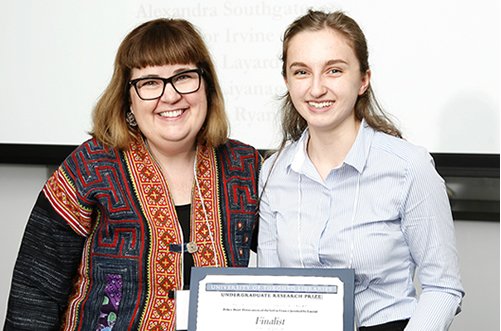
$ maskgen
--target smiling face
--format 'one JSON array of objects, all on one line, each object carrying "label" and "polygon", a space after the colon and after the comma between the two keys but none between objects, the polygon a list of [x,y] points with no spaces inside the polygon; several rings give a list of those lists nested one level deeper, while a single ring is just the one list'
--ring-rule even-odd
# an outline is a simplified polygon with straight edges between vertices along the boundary
[{"label": "smiling face", "polygon": [[[155,100],[141,100],[132,86],[130,88],[131,109],[134,114],[140,130],[148,141],[150,147],[160,150],[168,149],[175,144],[191,148],[195,145],[197,136],[206,118],[208,107],[204,80],[202,79],[200,88],[195,92],[188,94],[180,94],[176,92],[171,84],[167,84],[164,92],[160,98]],[[132,69],[131,74],[131,80],[134,79],[148,77],[155,77],[168,78],[180,72],[197,68],[194,64],[177,64],[173,65],[153,66],[140,69],[136,68]]]},{"label": "smiling face", "polygon": [[330,28],[325,28],[318,31],[303,31],[291,38],[287,51],[287,61],[285,65],[285,80],[290,96],[295,108],[306,121],[310,131],[336,131],[354,128],[356,120],[354,113],[354,107],[358,96],[364,93],[368,86],[370,78],[370,71],[361,75],[359,62],[351,46],[343,35]]}]

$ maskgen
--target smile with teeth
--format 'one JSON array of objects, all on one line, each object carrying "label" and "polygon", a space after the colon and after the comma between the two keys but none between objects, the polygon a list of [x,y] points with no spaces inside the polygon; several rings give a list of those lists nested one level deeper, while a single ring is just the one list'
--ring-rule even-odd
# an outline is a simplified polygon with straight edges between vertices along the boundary
[{"label": "smile with teeth", "polygon": [[330,101],[318,102],[310,101],[309,100],[308,105],[313,107],[319,109],[331,106],[334,102]]},{"label": "smile with teeth", "polygon": [[161,116],[164,117],[172,118],[180,116],[183,112],[183,110],[175,110],[171,111],[166,111],[158,114]]}]

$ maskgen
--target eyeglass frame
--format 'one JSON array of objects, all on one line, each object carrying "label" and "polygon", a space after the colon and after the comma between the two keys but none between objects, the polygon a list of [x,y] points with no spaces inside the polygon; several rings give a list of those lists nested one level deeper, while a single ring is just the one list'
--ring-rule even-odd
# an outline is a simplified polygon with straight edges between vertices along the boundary
[{"label": "eyeglass frame", "polygon": [[[129,86],[133,86],[135,90],[137,95],[141,100],[148,101],[156,100],[162,97],[165,92],[166,86],[170,83],[173,88],[178,94],[182,95],[194,93],[200,90],[202,77],[204,74],[204,70],[201,68],[195,68],[193,69],[185,70],[178,73],[167,78],[157,77],[143,77],[131,80],[128,83]],[[152,98],[142,98],[138,90],[137,83],[143,80],[147,80],[149,79],[157,79],[163,81],[163,88],[161,93],[158,97]],[[199,79],[198,88],[193,91],[189,92],[182,92],[178,91],[174,84],[172,82],[175,77],[188,73],[192,73],[197,71]]]}]

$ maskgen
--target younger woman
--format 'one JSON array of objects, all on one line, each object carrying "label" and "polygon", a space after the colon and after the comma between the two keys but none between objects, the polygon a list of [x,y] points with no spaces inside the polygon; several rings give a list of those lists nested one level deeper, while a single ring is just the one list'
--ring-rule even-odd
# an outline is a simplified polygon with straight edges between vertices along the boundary
[{"label": "younger woman", "polygon": [[[453,223],[444,181],[435,170],[431,156],[423,149],[403,140],[400,133],[378,107],[370,85],[367,44],[363,33],[355,21],[341,12],[326,13],[317,11],[310,11],[290,25],[284,34],[282,72],[288,91],[283,102],[283,147],[264,163],[260,179],[260,221],[258,255],[258,267],[352,268],[355,272],[355,314],[359,330],[398,330],[419,331],[447,329],[458,311],[464,294],[460,279]],[[422,292],[418,299],[413,283],[416,269]]]}]

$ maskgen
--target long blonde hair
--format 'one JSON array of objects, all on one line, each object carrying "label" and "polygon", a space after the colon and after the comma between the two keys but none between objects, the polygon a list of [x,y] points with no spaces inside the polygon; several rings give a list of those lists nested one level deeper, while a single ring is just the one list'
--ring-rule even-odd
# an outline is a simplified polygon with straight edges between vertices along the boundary
[{"label": "long blonde hair", "polygon": [[192,24],[182,19],[156,19],[144,23],[137,27],[128,34],[122,42],[116,55],[113,74],[110,82],[94,108],[92,117],[93,123],[91,134],[100,141],[112,147],[126,149],[130,142],[141,137],[140,129],[128,125],[126,121],[126,113],[130,107],[130,88],[128,83],[131,78],[131,69],[136,68],[143,68],[149,66],[158,66],[172,64],[184,64],[193,63],[203,69],[208,105],[207,116],[200,132],[197,137],[198,143],[210,147],[215,147],[225,142],[228,138],[229,125],[224,106],[224,101],[222,93],[211,57],[206,45],[200,34]]}]

